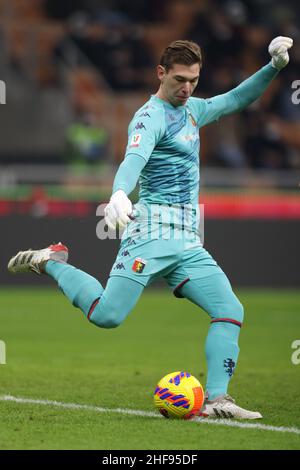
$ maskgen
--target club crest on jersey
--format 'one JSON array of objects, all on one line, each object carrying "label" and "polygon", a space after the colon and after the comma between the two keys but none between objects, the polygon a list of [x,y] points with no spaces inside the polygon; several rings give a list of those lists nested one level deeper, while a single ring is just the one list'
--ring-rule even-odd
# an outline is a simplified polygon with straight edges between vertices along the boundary
[{"label": "club crest on jersey", "polygon": [[196,122],[194,118],[190,112],[189,115],[191,122],[194,127],[196,127]]},{"label": "club crest on jersey", "polygon": [[131,138],[130,145],[129,143],[130,148],[135,147],[139,147],[141,139],[141,134],[133,134]]},{"label": "club crest on jersey", "polygon": [[140,258],[136,258],[132,266],[132,270],[137,273],[142,273],[145,267],[146,263],[146,261]]}]

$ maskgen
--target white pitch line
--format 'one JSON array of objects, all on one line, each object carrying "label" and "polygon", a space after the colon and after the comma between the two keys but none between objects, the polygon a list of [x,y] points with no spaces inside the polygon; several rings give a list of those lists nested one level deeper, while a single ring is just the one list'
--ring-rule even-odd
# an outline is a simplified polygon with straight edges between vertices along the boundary
[{"label": "white pitch line", "polygon": [[[16,397],[9,395],[0,396],[0,401],[12,402],[16,403],[52,406],[65,409],[84,410],[100,413],[115,413],[154,418],[164,418],[159,414],[154,412],[150,412],[139,410],[116,408],[112,409],[83,404],[67,403],[49,400],[36,399]],[[192,420],[191,422],[201,424],[218,425],[241,428],[248,429],[256,429],[260,430],[295,434],[300,435],[300,429],[295,427],[288,427],[267,425],[255,423],[248,423],[231,420],[199,418],[201,417]]]}]

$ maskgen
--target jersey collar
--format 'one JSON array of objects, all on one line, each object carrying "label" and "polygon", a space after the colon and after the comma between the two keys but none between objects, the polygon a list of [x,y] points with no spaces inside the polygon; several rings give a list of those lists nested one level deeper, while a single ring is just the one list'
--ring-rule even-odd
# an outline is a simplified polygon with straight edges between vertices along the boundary
[{"label": "jersey collar", "polygon": [[[173,110],[182,110],[186,109],[186,105],[178,106],[176,107],[172,105],[172,104],[167,101],[160,98],[155,95],[151,95],[151,101],[153,101],[162,104],[168,108]],[[188,104],[188,101],[187,102]]]}]

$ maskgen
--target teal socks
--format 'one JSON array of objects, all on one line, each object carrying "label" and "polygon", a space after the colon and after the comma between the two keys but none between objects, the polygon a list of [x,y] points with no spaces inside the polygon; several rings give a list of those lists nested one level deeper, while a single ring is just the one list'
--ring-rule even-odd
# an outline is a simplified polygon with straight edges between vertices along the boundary
[{"label": "teal socks", "polygon": [[219,322],[211,324],[206,341],[205,351],[206,355],[208,372],[207,379],[206,390],[209,400],[213,400],[220,395],[226,394],[229,382],[233,374],[239,353],[238,339],[240,331],[240,327],[232,323]]},{"label": "teal socks", "polygon": [[59,287],[73,305],[81,309],[85,315],[87,317],[92,304],[98,298],[100,298],[104,290],[99,281],[90,275],[80,270],[69,264],[49,260],[46,264],[45,269],[46,273],[52,277],[53,279],[57,281]]}]

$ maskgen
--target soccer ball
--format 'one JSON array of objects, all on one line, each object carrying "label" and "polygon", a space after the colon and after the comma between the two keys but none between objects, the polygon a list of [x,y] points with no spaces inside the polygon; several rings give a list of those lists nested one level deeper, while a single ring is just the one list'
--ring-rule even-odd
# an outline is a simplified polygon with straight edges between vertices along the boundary
[{"label": "soccer ball", "polygon": [[167,418],[186,419],[190,419],[198,415],[204,401],[204,391],[199,381],[192,375],[186,372],[177,371],[164,376],[158,383],[154,395],[154,404],[162,415]]}]

